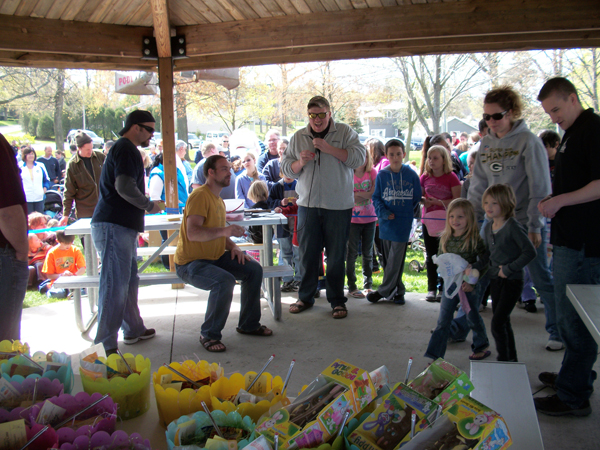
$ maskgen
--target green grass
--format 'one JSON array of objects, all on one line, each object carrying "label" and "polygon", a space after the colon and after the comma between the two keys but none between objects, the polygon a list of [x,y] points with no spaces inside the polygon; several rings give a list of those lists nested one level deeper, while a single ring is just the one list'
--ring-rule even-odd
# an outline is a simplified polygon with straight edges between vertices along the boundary
[{"label": "green grass", "polygon": [[[417,260],[424,266],[424,254],[421,252],[417,252],[411,249],[409,249],[406,256],[405,265],[402,279],[405,285],[407,292],[427,293],[427,281],[426,270],[424,269],[420,272],[416,272],[410,268],[409,263],[413,260]],[[363,289],[362,270],[362,257],[359,256],[356,263],[357,285],[359,289]],[[383,280],[383,270],[382,272],[373,275],[373,290],[380,286]]]},{"label": "green grass", "polygon": [[[47,298],[46,294],[40,294],[37,290],[29,289],[26,293],[24,301],[23,308],[29,308],[64,301],[68,299]],[[144,273],[148,273],[167,272],[163,265],[160,259],[157,259],[146,269]],[[144,263],[139,261],[138,268]]]},{"label": "green grass", "polygon": [[5,126],[18,125],[18,120],[9,120],[11,119],[7,120],[0,121],[0,126]]},{"label": "green grass", "polygon": [[[427,293],[427,280],[425,268],[420,272],[416,272],[410,268],[409,263],[413,260],[418,260],[423,266],[424,262],[424,253],[409,249],[406,256],[406,260],[403,275],[403,281],[406,287],[407,292]],[[28,290],[26,293],[23,308],[29,308],[64,301],[68,299],[48,298],[45,294],[41,294],[36,290]],[[167,271],[164,267],[160,259],[156,259],[143,273],[158,273]],[[362,273],[362,257],[359,256],[356,262],[357,284],[360,290],[363,288]],[[383,271],[377,274],[373,274],[373,289],[379,287],[383,279]],[[76,238],[75,244],[81,248],[79,238]],[[277,261],[277,256],[274,250],[274,261]],[[138,268],[144,263],[138,262]]]}]

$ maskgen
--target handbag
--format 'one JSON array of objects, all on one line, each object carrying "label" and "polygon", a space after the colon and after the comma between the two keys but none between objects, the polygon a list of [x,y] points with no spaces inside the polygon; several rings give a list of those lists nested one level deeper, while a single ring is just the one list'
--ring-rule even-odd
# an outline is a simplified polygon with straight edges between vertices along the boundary
[{"label": "handbag", "polygon": [[431,236],[440,237],[445,227],[446,221],[446,208],[444,204],[444,209],[442,210],[427,211],[422,218],[422,223],[427,229],[428,234]]}]

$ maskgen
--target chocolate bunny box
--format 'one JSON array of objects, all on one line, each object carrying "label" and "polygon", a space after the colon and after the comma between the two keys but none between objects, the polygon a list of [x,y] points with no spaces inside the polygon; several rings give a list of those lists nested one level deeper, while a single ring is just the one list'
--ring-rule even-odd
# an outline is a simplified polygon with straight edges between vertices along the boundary
[{"label": "chocolate bunny box", "polygon": [[273,444],[275,434],[279,434],[279,448],[283,449],[292,448],[308,448],[315,447],[327,441],[338,432],[347,412],[349,421],[368,405],[377,396],[377,392],[371,380],[367,371],[338,359],[329,366],[312,382],[303,390],[293,403],[273,413],[269,418],[258,425],[256,430]]}]

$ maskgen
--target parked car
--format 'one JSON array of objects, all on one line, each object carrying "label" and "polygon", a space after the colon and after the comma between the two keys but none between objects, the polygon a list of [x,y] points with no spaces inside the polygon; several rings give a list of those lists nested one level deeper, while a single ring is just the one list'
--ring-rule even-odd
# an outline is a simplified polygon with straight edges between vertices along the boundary
[{"label": "parked car", "polygon": [[[97,148],[102,149],[104,146],[104,139],[103,139],[91,130],[80,130],[92,138],[92,144],[93,148]],[[77,145],[77,142],[75,140],[75,136],[79,130],[72,130],[67,133],[67,144],[72,145]]]},{"label": "parked car", "polygon": [[412,137],[411,140],[411,144],[415,151],[420,151],[422,148],[424,143],[424,139],[421,137]]},{"label": "parked car", "polygon": [[157,141],[162,139],[162,135],[161,132],[157,132],[155,131],[153,136],[150,140],[150,145],[155,146]]},{"label": "parked car", "polygon": [[188,133],[188,144],[189,144],[191,148],[200,148],[202,145],[202,140],[198,138],[197,134],[192,133]]},{"label": "parked car", "polygon": [[210,142],[214,142],[216,144],[220,144],[224,135],[229,135],[229,133],[225,131],[208,131],[206,134],[206,140]]}]

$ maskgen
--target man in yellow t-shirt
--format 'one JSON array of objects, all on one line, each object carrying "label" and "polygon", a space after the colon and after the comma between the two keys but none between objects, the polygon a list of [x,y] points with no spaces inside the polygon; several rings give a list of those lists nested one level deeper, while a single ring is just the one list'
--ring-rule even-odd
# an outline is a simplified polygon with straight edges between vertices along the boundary
[{"label": "man in yellow t-shirt", "polygon": [[225,206],[219,195],[223,188],[229,186],[231,179],[230,164],[225,157],[218,155],[208,157],[203,167],[206,183],[192,192],[187,201],[181,225],[178,244],[175,256],[176,272],[183,281],[200,289],[210,291],[204,323],[202,323],[200,341],[206,350],[212,352],[223,352],[227,348],[220,341],[229,312],[236,280],[241,280],[241,307],[237,333],[261,336],[271,336],[274,332],[260,323],[260,290],[262,282],[262,266],[244,253],[230,238],[232,236],[241,237],[245,231],[240,225],[226,225]]}]

